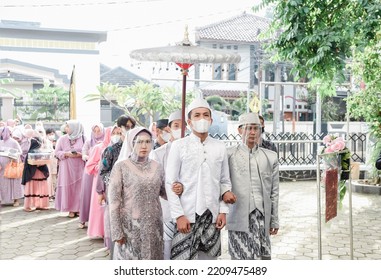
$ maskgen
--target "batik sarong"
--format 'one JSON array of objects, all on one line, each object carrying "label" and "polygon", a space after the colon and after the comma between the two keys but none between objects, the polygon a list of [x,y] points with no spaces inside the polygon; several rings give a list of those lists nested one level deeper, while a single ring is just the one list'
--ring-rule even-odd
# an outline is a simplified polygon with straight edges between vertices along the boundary
[{"label": "batik sarong", "polygon": [[177,227],[172,241],[171,260],[193,260],[198,259],[198,251],[202,251],[207,255],[212,257],[216,257],[221,255],[221,249],[220,230],[215,227],[216,223],[212,223],[213,217],[210,211],[207,210],[200,216],[196,214],[196,218],[195,223],[191,223],[191,231],[185,234],[177,231]]},{"label": "batik sarong", "polygon": [[265,227],[264,218],[263,214],[256,208],[249,216],[249,232],[231,231],[228,232],[229,247],[229,253],[233,259],[248,260],[252,260],[271,259],[271,247],[270,242],[269,233],[266,233]]}]

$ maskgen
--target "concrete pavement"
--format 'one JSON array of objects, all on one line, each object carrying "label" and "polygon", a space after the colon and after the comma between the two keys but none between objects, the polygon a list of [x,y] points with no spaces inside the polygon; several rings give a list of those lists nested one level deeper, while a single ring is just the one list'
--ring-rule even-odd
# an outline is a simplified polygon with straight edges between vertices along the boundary
[{"label": "concrete pavement", "polygon": [[[22,211],[22,206],[16,208],[10,205],[1,207],[0,254],[0,260],[26,260],[33,259],[42,260],[46,259],[53,260],[108,260],[109,256],[103,245],[103,240],[99,238],[91,239],[86,236],[86,229],[78,229],[78,218],[71,219],[66,217],[67,213],[61,213],[54,210],[39,210],[29,213]],[[316,181],[282,182],[280,186],[280,198],[279,213],[281,226],[278,235],[272,237],[272,259],[277,260],[318,260],[317,197]],[[376,194],[354,193],[352,197],[353,210],[354,246],[354,260],[381,260],[381,196]],[[349,217],[348,194],[337,217],[327,224],[322,223],[322,259],[350,259]],[[227,250],[227,232],[223,230],[223,253],[220,259],[230,259]]]}]

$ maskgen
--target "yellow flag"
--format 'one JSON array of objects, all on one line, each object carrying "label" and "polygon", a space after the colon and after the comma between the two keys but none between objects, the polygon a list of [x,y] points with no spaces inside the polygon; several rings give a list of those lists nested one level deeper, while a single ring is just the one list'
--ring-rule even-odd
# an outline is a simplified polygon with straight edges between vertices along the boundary
[{"label": "yellow flag", "polygon": [[69,96],[69,119],[76,119],[76,95],[75,76],[75,66],[73,66],[73,68],[70,81]]},{"label": "yellow flag", "polygon": [[255,92],[253,95],[253,99],[251,101],[249,106],[252,112],[255,113],[259,113],[260,109],[260,101],[257,94]]}]

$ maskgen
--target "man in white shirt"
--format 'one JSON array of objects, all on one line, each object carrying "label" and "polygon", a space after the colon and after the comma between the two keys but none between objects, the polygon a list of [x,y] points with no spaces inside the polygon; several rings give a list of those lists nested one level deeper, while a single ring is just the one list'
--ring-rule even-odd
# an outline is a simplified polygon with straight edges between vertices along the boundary
[{"label": "man in white shirt", "polygon": [[279,227],[278,212],[279,188],[279,171],[277,153],[268,149],[262,148],[258,146],[258,139],[261,134],[261,126],[258,114],[252,113],[245,113],[239,117],[239,133],[242,137],[242,143],[228,148],[228,156],[231,180],[232,184],[232,190],[237,197],[237,203],[230,210],[227,219],[227,224],[229,243],[229,252],[232,259],[250,260],[259,259],[271,259],[270,235],[276,235]]},{"label": "man in white shirt", "polygon": [[[228,213],[228,205],[223,201],[222,197],[229,203],[235,203],[235,195],[230,191],[231,186],[226,147],[222,141],[211,138],[207,133],[212,121],[210,107],[204,99],[196,99],[187,108],[187,123],[192,131],[189,137],[182,138],[172,143],[166,169],[166,189],[172,218],[176,220],[177,230],[172,241],[171,259],[189,260],[194,259],[216,259],[221,253],[221,245],[220,230],[226,225],[226,213]],[[184,191],[180,197],[173,193],[171,185],[175,182],[181,182]]]}]

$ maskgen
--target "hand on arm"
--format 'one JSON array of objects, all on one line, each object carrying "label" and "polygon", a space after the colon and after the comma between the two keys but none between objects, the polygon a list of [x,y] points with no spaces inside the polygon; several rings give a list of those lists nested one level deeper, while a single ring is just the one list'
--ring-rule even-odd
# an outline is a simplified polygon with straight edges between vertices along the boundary
[{"label": "hand on arm", "polygon": [[180,196],[182,194],[183,190],[183,185],[179,182],[174,182],[172,185],[172,190],[176,195]]},{"label": "hand on arm", "polygon": [[233,192],[229,191],[228,191],[226,192],[222,195],[223,202],[224,201],[226,203],[233,204],[235,203],[237,199],[235,194]]}]

